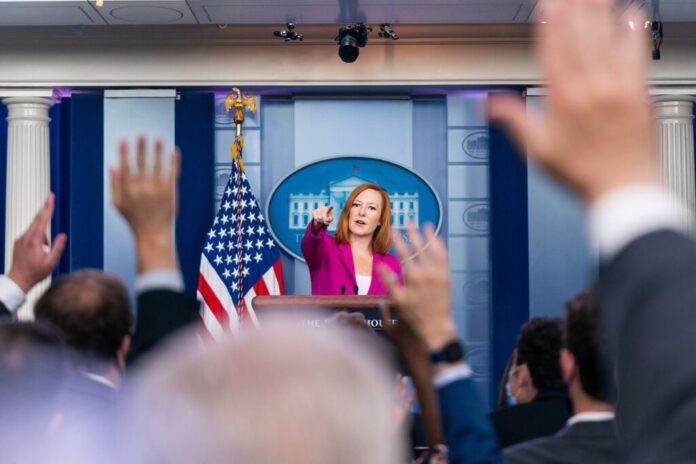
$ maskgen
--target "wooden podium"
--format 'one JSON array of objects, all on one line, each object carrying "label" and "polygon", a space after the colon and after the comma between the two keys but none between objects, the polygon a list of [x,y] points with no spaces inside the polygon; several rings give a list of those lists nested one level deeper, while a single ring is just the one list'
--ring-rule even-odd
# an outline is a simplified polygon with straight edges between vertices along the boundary
[{"label": "wooden podium", "polygon": [[[393,300],[387,296],[337,295],[282,295],[280,296],[256,296],[252,301],[252,306],[259,317],[266,313],[276,310],[287,311],[302,311],[308,313],[314,311],[323,310],[331,312],[347,311],[352,312],[360,312],[365,316],[367,324],[375,330],[382,330],[383,326],[379,310],[380,305],[383,304],[391,310],[394,306]],[[301,321],[306,325],[323,325],[323,319],[311,319]]]}]

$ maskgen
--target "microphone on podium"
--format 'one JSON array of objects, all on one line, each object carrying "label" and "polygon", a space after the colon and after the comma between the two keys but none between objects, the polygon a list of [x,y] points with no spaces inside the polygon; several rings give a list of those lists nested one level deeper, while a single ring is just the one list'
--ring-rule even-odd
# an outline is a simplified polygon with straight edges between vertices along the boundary
[{"label": "microphone on podium", "polygon": [[341,295],[345,295],[346,290],[346,286],[345,285],[341,285],[340,287]]}]

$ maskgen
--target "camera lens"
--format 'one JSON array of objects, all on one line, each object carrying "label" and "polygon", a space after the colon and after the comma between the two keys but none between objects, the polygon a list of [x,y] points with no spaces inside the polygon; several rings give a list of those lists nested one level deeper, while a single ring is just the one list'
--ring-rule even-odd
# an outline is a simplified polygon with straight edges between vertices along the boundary
[{"label": "camera lens", "polygon": [[359,50],[356,38],[351,34],[346,34],[340,39],[339,51],[339,55],[343,62],[350,63],[354,62],[358,58]]}]

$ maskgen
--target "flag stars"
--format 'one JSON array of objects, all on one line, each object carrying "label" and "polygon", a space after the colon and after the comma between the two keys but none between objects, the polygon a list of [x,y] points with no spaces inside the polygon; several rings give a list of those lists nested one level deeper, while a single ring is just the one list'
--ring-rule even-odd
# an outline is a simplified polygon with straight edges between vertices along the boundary
[{"label": "flag stars", "polygon": [[217,252],[222,252],[224,249],[224,244],[223,246],[222,242],[218,242],[217,246],[215,248],[219,251]]},{"label": "flag stars", "polygon": [[220,265],[221,265],[223,261],[221,257],[218,254],[214,260],[215,264]]},{"label": "flag stars", "polygon": [[270,237],[266,243],[266,244],[269,248],[273,248],[275,245],[274,241],[273,241]]},{"label": "flag stars", "polygon": [[258,239],[255,244],[255,245],[257,249],[261,249],[263,246],[263,241],[260,239]]},{"label": "flag stars", "polygon": [[230,265],[232,264],[232,259],[229,254],[227,256],[226,254],[225,260],[225,264]]},{"label": "flag stars", "polygon": [[227,279],[228,278],[232,275],[231,274],[229,270],[229,269],[226,268],[223,273],[223,277]]},{"label": "flag stars", "polygon": [[229,221],[229,217],[227,215],[223,215],[221,219],[221,221],[223,225],[228,223]]},{"label": "flag stars", "polygon": [[216,237],[216,233],[214,229],[211,229],[208,233],[208,238],[213,239]]},{"label": "flag stars", "polygon": [[239,287],[237,283],[235,282],[233,282],[230,287],[234,293],[238,292]]},{"label": "flag stars", "polygon": [[261,235],[265,234],[265,228],[261,225],[260,225],[257,230],[257,232],[260,236]]},{"label": "flag stars", "polygon": [[225,195],[229,196],[230,195],[231,195],[233,191],[232,190],[228,185],[225,191]]},{"label": "flag stars", "polygon": [[250,272],[249,268],[245,267],[244,267],[242,271],[243,278],[248,276]]},{"label": "flag stars", "polygon": [[222,206],[222,207],[225,211],[229,210],[232,205],[231,205],[229,201],[225,201]]},{"label": "flag stars", "polygon": [[221,238],[225,238],[227,235],[227,231],[224,229],[220,229],[219,236]]},{"label": "flag stars", "polygon": [[254,261],[257,263],[261,262],[263,258],[261,254],[257,252],[254,257]]},{"label": "flag stars", "polygon": [[252,248],[253,246],[253,242],[251,240],[247,240],[244,244],[244,247],[248,250]]},{"label": "flag stars", "polygon": [[248,264],[251,259],[251,257],[250,255],[245,253],[243,257],[243,262],[246,264]]},{"label": "flag stars", "polygon": [[214,248],[210,242],[208,242],[204,248],[206,252],[212,252]]},{"label": "flag stars", "polygon": [[248,221],[252,222],[256,220],[256,216],[254,215],[253,211],[249,213],[248,217]]},{"label": "flag stars", "polygon": [[240,273],[238,268],[234,268],[232,274],[235,279],[237,279],[239,277]]},{"label": "flag stars", "polygon": [[252,235],[256,233],[255,229],[251,225],[247,228],[246,232],[248,235]]}]

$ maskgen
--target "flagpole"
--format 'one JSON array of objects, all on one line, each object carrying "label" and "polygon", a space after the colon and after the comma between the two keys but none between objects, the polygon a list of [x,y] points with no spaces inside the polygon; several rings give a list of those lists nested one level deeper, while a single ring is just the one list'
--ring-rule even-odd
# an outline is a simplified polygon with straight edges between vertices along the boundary
[{"label": "flagpole", "polygon": [[[246,109],[254,115],[256,111],[256,102],[253,96],[247,94],[244,98],[239,88],[234,87],[230,93],[226,96],[225,103],[226,113],[234,109],[233,120],[236,126],[236,135],[231,147],[231,155],[234,163],[238,164],[238,173],[235,179],[235,187],[236,193],[235,198],[237,206],[237,217],[241,216],[243,207],[242,200],[242,178],[241,174],[244,168],[242,154],[244,143],[242,132],[242,126],[245,119],[244,110]],[[243,250],[241,246],[243,230],[242,225],[242,221],[238,219],[236,229],[238,246],[236,253],[238,295],[241,295],[236,308],[241,323],[248,322],[248,310],[243,295],[248,291],[244,287],[244,277],[243,273],[244,263],[242,259],[243,254]]]}]

